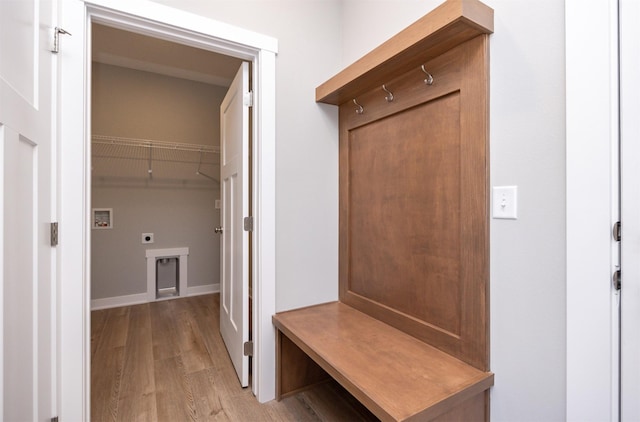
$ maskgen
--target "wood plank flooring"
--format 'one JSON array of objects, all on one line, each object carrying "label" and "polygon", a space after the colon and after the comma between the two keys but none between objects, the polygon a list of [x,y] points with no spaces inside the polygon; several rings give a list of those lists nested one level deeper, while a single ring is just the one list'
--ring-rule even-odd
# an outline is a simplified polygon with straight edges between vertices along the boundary
[{"label": "wood plank flooring", "polygon": [[336,383],[327,383],[277,402],[259,404],[249,389],[241,388],[219,333],[219,295],[215,294],[155,302],[146,304],[94,311],[91,315],[91,421],[370,421],[376,418]]}]

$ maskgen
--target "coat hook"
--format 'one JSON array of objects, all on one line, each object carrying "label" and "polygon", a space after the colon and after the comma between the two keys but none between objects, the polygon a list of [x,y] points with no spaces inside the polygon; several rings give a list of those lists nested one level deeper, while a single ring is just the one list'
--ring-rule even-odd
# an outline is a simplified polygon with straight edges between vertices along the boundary
[{"label": "coat hook", "polygon": [[427,75],[427,78],[423,80],[426,85],[432,85],[434,81],[434,79],[432,75],[427,71],[426,70],[424,65],[422,65],[421,68],[423,72]]},{"label": "coat hook", "polygon": [[356,109],[356,113],[359,114],[363,114],[364,112],[363,106],[357,103],[356,99],[353,99],[353,103],[357,106],[359,107]]},{"label": "coat hook", "polygon": [[393,93],[386,88],[385,84],[383,84],[382,87],[382,89],[389,95],[385,96],[385,100],[388,102],[392,102],[394,99]]}]

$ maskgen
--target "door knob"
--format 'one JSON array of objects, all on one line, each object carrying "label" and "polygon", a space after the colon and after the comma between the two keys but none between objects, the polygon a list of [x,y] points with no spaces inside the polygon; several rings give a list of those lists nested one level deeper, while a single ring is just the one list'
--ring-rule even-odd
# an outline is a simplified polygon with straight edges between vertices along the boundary
[{"label": "door knob", "polygon": [[216,227],[214,230],[215,233],[218,234],[222,234],[223,230],[222,227]]}]

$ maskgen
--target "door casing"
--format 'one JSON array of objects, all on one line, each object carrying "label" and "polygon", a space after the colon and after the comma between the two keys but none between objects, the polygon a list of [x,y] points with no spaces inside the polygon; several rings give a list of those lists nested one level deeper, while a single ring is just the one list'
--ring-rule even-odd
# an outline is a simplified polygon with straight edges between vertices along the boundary
[{"label": "door casing", "polygon": [[640,192],[638,185],[640,162],[640,123],[637,118],[640,111],[640,78],[637,73],[640,66],[640,30],[637,25],[640,14],[640,4],[635,0],[619,0],[620,38],[620,165],[621,218],[623,234],[621,242],[622,285],[621,289],[620,372],[620,420],[625,421],[640,420],[640,403],[638,399],[640,392],[640,335],[637,328],[640,317],[640,244],[637,240],[640,235]]},{"label": "door casing", "polygon": [[59,381],[60,397],[60,416],[67,420],[89,420],[90,416],[90,186],[91,128],[90,124],[91,24],[95,22],[251,61],[254,99],[252,137],[252,214],[254,218],[252,261],[254,347],[252,389],[260,403],[275,398],[275,336],[271,318],[275,311],[275,57],[278,48],[276,39],[148,1],[104,0],[63,0],[60,26],[72,34],[61,46],[60,111],[59,135],[62,140],[59,151],[61,199],[60,206],[61,234],[59,279],[63,281],[60,291],[61,313],[59,331],[60,373],[66,375]]},{"label": "door casing", "polygon": [[566,421],[595,420],[619,421],[619,296],[612,287],[611,277],[619,261],[618,246],[611,234],[612,224],[619,220],[618,137],[618,0],[592,0],[587,8],[582,0],[565,0],[566,100],[566,366]]}]

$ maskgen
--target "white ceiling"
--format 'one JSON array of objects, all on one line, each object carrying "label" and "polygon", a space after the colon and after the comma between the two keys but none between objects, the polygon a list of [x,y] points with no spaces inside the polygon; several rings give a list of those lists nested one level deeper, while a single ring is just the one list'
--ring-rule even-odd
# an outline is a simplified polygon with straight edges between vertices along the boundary
[{"label": "white ceiling", "polygon": [[98,24],[93,24],[92,31],[92,59],[97,62],[140,70],[227,87],[229,86],[242,60],[209,51],[122,30]]}]

